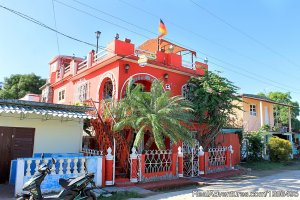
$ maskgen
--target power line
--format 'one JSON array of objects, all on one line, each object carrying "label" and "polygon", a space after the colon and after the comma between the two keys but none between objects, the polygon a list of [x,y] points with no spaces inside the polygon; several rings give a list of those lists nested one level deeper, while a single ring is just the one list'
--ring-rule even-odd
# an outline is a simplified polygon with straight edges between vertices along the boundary
[{"label": "power line", "polygon": [[[52,3],[53,14],[54,20],[55,29],[57,29],[56,16],[55,12],[54,1],[53,0],[51,1]],[[56,31],[55,35],[56,33],[56,39],[57,45],[58,53],[60,56],[60,49],[58,37],[58,33]]]},{"label": "power line", "polygon": [[268,82],[261,79],[259,79],[257,78],[244,73],[239,72],[230,68],[222,66],[216,63],[210,61],[209,63],[210,63],[218,67],[220,67],[227,70],[231,71],[237,74],[241,75],[250,79],[258,81],[274,87],[280,89],[281,89],[285,91],[294,93],[299,94],[300,94],[300,92],[293,91],[291,90],[287,90],[286,88],[279,86],[271,84]]},{"label": "power line", "polygon": [[[57,33],[65,37],[81,43],[83,43],[90,46],[95,47],[97,46],[91,43],[87,42],[74,37],[61,32],[53,28],[52,28],[45,24],[27,15],[12,9],[6,7],[0,4],[0,7],[14,14],[19,16],[20,17],[36,24],[47,29]],[[100,49],[107,50],[107,48],[102,46],[99,46]]]},{"label": "power line", "polygon": [[253,41],[257,44],[261,46],[280,57],[289,62],[290,64],[295,65],[298,67],[300,66],[300,65],[296,63],[284,55],[275,50],[270,47],[252,36],[246,32],[228,22],[217,15],[213,13],[213,12],[206,8],[200,5],[194,1],[192,0],[190,0],[192,3],[215,18],[225,24],[232,29],[248,38],[249,39]]},{"label": "power line", "polygon": [[[25,19],[41,26],[57,33],[64,36],[70,39],[87,44],[87,45],[95,47],[96,46],[92,44],[78,39],[71,36],[65,34],[56,30],[35,19],[17,11],[11,9],[1,5],[0,6],[1,7]],[[233,71],[249,78],[257,80],[261,82],[262,82],[260,79],[254,78],[248,75],[240,73],[236,71],[229,68],[227,68],[228,70]],[[113,51],[105,47],[101,47],[100,45],[100,49],[101,48],[108,51]],[[287,90],[282,87],[280,87],[277,86],[275,87],[282,88],[285,90]],[[268,83],[264,81],[263,81],[264,83]],[[214,64],[213,62],[210,63]],[[297,93],[299,92],[294,92]],[[222,62],[224,62],[223,60]],[[217,65],[216,63],[215,65]],[[225,68],[224,66],[223,68]],[[280,84],[279,82],[278,84]]]},{"label": "power line", "polygon": [[[235,50],[227,47],[219,43],[209,39],[195,32],[185,28],[169,20],[167,20],[168,22],[181,29],[185,31],[193,34],[208,41],[217,45],[236,54],[246,58],[260,64],[269,66],[270,67],[275,67],[272,65],[266,64],[256,59],[238,52]],[[118,0],[129,6],[146,13],[156,18],[160,18],[160,17],[148,11],[138,7],[123,0]],[[213,56],[211,56],[201,51],[197,51],[209,57],[219,61],[225,64],[227,64],[228,63],[224,61]],[[285,71],[277,70],[278,71],[289,76],[294,76],[292,77],[299,78],[294,75],[287,74]],[[282,85],[285,85],[280,83],[279,83],[268,78],[264,77],[264,78],[272,82]],[[168,38],[166,38],[170,41],[179,44],[184,47],[185,45],[177,42]],[[255,73],[245,70],[246,71],[249,73],[250,73],[254,74]],[[256,76],[260,76],[263,77],[259,74],[255,74]],[[189,47],[188,47],[190,49],[194,49]]]},{"label": "power line", "polygon": [[[210,39],[196,32],[190,30],[167,19],[167,22],[174,25],[177,28],[189,33],[193,34],[198,37],[203,39],[229,51],[242,57],[246,58],[250,60],[272,68],[275,66],[273,65],[267,64],[260,61],[254,58],[237,51],[224,45],[220,43]],[[123,0],[118,0],[125,4],[136,9],[145,13],[149,15],[158,19],[160,18],[160,17],[144,9],[138,7],[133,4],[127,2]],[[286,73],[286,71],[280,70],[277,66],[277,71],[287,75],[295,78],[298,79],[295,75]],[[167,39],[171,41],[173,41],[169,39],[169,38]],[[184,44],[183,46],[185,46]]]},{"label": "power line", "polygon": [[[74,7],[67,4],[61,2],[57,0],[53,0],[56,1],[58,3],[60,3],[65,6],[73,9],[77,11],[88,15],[98,19],[102,21],[103,21],[103,19],[100,18],[85,11]],[[97,11],[103,13],[120,20],[120,19],[120,18],[113,16],[115,15],[108,14],[105,12],[98,9],[96,9],[86,4],[82,3],[77,0],[71,0],[76,2],[79,3],[79,4]],[[213,56],[211,56],[202,52],[202,54],[203,54],[221,62],[225,64],[233,66],[233,65],[229,63],[217,58]],[[255,76],[260,76],[267,80],[268,80],[276,84],[281,85],[285,85],[285,84],[280,83],[267,78],[262,76],[259,74],[255,74]],[[124,28],[124,27],[111,22],[107,20],[104,20],[106,22],[119,27]],[[125,20],[121,20],[122,21],[128,24],[135,25]],[[175,43],[179,44],[183,46],[186,46],[170,39],[167,39],[174,42]],[[246,73],[250,73],[254,74],[255,73],[245,70],[243,70],[248,72]],[[149,32],[156,35],[157,34],[150,31],[147,32]],[[286,87],[290,88],[290,86],[287,86],[287,84]],[[137,26],[135,26],[139,28],[141,27]],[[298,90],[297,88],[294,89]],[[127,30],[126,27],[125,29]],[[147,13],[149,13],[148,11]],[[154,14],[153,16],[155,16]],[[134,33],[136,33],[135,31]],[[145,37],[147,37],[146,35]],[[198,52],[200,52],[199,50]]]},{"label": "power line", "polygon": [[151,39],[151,38],[147,36],[140,33],[134,31],[128,28],[117,24],[101,18],[85,11],[75,7],[69,5],[62,2],[58,0],[53,0],[56,1],[58,3],[75,10],[79,12],[83,13],[92,17],[97,18],[97,19],[107,23],[118,27],[123,29],[140,36],[145,38],[147,39]]},{"label": "power line", "polygon": [[113,15],[109,13],[104,11],[91,6],[87,4],[81,2],[77,0],[72,0],[72,1],[77,3],[81,5],[96,11],[100,13],[104,14],[118,20],[128,24],[137,28],[145,31],[152,34],[156,34],[155,32],[149,31],[149,30],[145,28],[132,23],[121,18]]}]

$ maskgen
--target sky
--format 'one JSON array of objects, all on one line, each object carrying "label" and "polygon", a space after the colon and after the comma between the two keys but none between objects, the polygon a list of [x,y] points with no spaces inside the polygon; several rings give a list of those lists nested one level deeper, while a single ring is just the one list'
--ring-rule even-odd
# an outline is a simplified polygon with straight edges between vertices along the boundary
[{"label": "sky", "polygon": [[[96,44],[95,31],[102,31],[98,45],[105,46],[114,39],[115,34],[119,33],[121,39],[130,38],[136,47],[148,39],[159,36],[158,30],[159,18],[163,20],[168,30],[166,39],[197,51],[197,60],[202,61],[206,57],[208,58],[209,70],[216,70],[240,88],[239,92],[254,94],[261,92],[267,93],[273,91],[290,92],[294,101],[300,102],[300,63],[299,59],[300,29],[299,23],[300,15],[300,0],[253,0],[249,1],[231,0],[184,0],[180,1],[162,0],[45,0],[0,0],[1,5],[25,14],[61,32],[89,43]],[[58,35],[58,46],[56,33],[26,20],[0,7],[0,82],[12,74],[34,73],[44,78],[48,78],[49,70],[48,62],[58,54],[84,57],[94,47]]]}]

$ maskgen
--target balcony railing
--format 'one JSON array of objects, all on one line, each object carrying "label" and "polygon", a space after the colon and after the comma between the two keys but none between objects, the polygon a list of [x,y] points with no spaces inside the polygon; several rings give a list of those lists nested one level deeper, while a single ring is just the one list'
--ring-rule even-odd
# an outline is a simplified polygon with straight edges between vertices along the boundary
[{"label": "balcony railing", "polygon": [[101,60],[106,57],[108,53],[106,52],[108,51],[105,50],[101,51],[96,54],[95,53],[93,60],[94,58],[94,62],[96,62],[100,60]]},{"label": "balcony railing", "polygon": [[193,69],[194,71],[195,67],[195,63],[190,62],[188,61],[182,60],[182,66],[186,68]]},{"label": "balcony railing", "polygon": [[87,67],[87,59],[85,59],[85,60],[78,64],[78,70],[80,70],[86,67]]}]

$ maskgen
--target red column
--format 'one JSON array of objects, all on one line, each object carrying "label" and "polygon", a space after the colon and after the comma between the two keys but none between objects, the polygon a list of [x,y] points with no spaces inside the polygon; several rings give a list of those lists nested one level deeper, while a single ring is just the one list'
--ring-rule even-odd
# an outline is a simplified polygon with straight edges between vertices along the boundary
[{"label": "red column", "polygon": [[141,176],[143,177],[145,174],[145,154],[142,154],[141,157]]},{"label": "red column", "polygon": [[113,155],[111,154],[112,150],[110,147],[107,149],[107,153],[105,163],[105,185],[113,185]]},{"label": "red column", "polygon": [[106,158],[104,155],[102,158],[102,185],[104,188],[105,184],[105,179],[106,175],[105,177],[106,173],[105,171],[106,165]]},{"label": "red column", "polygon": [[176,176],[176,170],[177,158],[177,154],[176,153],[172,153],[172,166],[171,164],[172,174],[174,176]]},{"label": "red column", "polygon": [[205,170],[205,154],[203,150],[203,148],[201,145],[199,148],[199,174],[204,174]]},{"label": "red column", "polygon": [[209,166],[209,159],[208,161],[209,157],[209,153],[208,152],[204,152],[204,164],[205,162],[204,169],[204,174],[208,174],[207,173]]},{"label": "red column", "polygon": [[137,181],[138,183],[138,175],[137,177],[138,171],[138,156],[136,150],[136,149],[134,146],[132,149],[132,154],[130,154],[131,165],[130,168],[131,166],[130,178],[130,182],[136,183]]},{"label": "red column", "polygon": [[179,145],[178,150],[178,177],[183,177],[183,155],[181,147]]}]

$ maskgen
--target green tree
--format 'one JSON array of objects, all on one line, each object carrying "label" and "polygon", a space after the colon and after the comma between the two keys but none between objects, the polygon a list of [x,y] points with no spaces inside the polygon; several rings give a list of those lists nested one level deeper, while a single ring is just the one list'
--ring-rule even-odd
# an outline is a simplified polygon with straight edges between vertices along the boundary
[{"label": "green tree", "polygon": [[46,80],[47,79],[42,79],[41,77],[36,75],[33,73],[30,74],[23,74],[25,75],[17,74],[12,75],[8,78],[5,78],[4,82],[4,86],[2,90],[0,90],[0,98],[4,98],[17,99],[21,98],[27,94],[28,93],[32,93],[39,94],[42,92],[38,89],[45,84]]},{"label": "green tree", "polygon": [[202,138],[200,138],[202,145],[206,148],[210,144],[214,142],[214,138],[218,135],[221,129],[228,125],[231,117],[235,115],[235,109],[241,109],[237,104],[242,100],[236,95],[238,88],[232,82],[225,78],[220,76],[219,73],[208,71],[206,71],[204,77],[193,77],[189,80],[188,87],[189,85],[188,96],[192,103],[196,114],[196,118],[200,124],[206,124],[206,128],[203,128],[200,134]]},{"label": "green tree", "polygon": [[[292,96],[291,98],[290,93],[276,92],[270,92],[267,94],[259,93],[258,95],[262,96],[267,97],[276,102],[293,106],[291,110],[292,126],[293,129],[299,130],[299,125],[300,123],[298,119],[297,120],[297,116],[299,116],[299,103],[295,101],[292,101]],[[274,121],[275,125],[280,124],[287,126],[288,126],[288,107],[286,106],[279,105],[275,105],[273,106],[274,112]]]},{"label": "green tree", "polygon": [[180,96],[175,96],[171,97],[169,92],[165,92],[163,89],[163,84],[155,79],[151,86],[150,92],[142,92],[142,85],[138,84],[139,85],[128,84],[125,97],[118,102],[117,102],[113,112],[116,117],[116,122],[113,127],[113,131],[120,131],[127,127],[131,127],[136,134],[134,140],[134,146],[138,147],[142,143],[145,133],[150,133],[150,137],[145,146],[146,151],[154,142],[159,149],[165,149],[164,137],[169,137],[173,143],[183,140],[192,143],[192,136],[186,124],[188,124],[193,118],[193,110],[189,101]]}]

